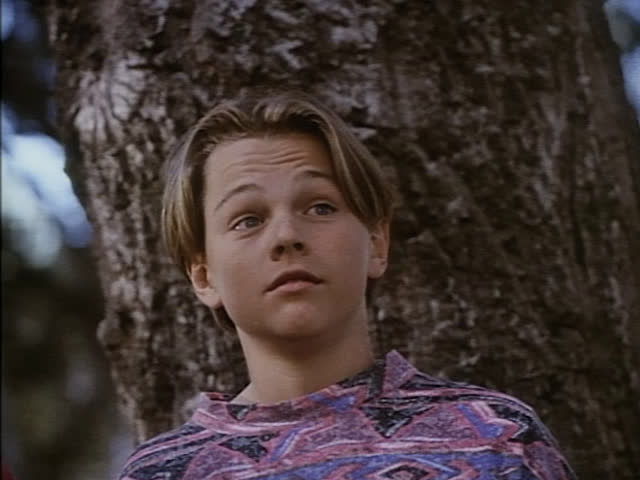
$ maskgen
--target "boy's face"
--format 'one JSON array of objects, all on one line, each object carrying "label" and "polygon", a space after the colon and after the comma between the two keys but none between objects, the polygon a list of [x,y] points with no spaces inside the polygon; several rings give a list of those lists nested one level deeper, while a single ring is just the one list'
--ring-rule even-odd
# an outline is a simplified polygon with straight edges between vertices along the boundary
[{"label": "boy's face", "polygon": [[386,221],[370,230],[352,213],[335,183],[332,166],[325,146],[315,138],[299,133],[267,138],[249,138],[218,145],[208,159],[205,168],[204,216],[205,220],[205,253],[191,265],[191,280],[198,297],[211,308],[223,306],[238,328],[248,335],[264,338],[299,338],[340,332],[351,322],[366,321],[365,292],[367,278],[379,278],[386,269],[389,238]]}]

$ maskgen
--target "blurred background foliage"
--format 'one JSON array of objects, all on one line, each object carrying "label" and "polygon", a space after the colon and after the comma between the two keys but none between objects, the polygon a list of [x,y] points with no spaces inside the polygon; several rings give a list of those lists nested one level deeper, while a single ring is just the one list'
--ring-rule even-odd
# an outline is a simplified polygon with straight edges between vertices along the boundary
[{"label": "blurred background foliage", "polygon": [[[56,141],[55,107],[52,99],[55,68],[49,57],[42,12],[28,0],[2,0],[2,451],[2,460],[14,473],[17,479],[82,480],[113,478],[133,446],[128,427],[118,411],[105,359],[96,339],[96,329],[102,315],[102,299],[90,247],[91,229],[64,172],[64,150]],[[613,36],[620,49],[628,96],[640,108],[640,0],[608,0],[607,11]]]},{"label": "blurred background foliage", "polygon": [[2,0],[2,380],[2,460],[19,480],[40,479],[92,480],[113,477],[133,445],[123,418],[118,414],[107,363],[96,339],[96,327],[102,315],[102,298],[90,249],[91,229],[64,172],[64,149],[56,142],[55,111],[52,97],[55,68],[48,56],[46,34],[40,12],[30,2],[19,0]]}]

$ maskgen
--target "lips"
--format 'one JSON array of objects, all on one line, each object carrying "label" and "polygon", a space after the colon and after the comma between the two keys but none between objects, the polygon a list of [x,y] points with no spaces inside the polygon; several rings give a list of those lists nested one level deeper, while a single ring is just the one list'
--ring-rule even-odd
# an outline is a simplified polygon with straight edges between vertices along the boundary
[{"label": "lips", "polygon": [[321,282],[319,278],[307,271],[298,269],[284,272],[276,277],[267,288],[266,291],[268,292],[272,291],[285,284],[295,282],[308,282],[316,284]]}]

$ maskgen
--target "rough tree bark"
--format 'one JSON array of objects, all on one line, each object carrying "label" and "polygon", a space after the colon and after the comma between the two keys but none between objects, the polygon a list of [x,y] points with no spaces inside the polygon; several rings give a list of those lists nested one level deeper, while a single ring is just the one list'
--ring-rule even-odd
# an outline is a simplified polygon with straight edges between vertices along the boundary
[{"label": "rough tree bark", "polygon": [[581,479],[631,479],[640,469],[640,390],[638,374],[640,335],[640,172],[640,133],[624,97],[616,53],[609,39],[600,1],[402,0],[287,1],[283,0],[200,0],[91,1],[51,0],[47,7],[51,40],[57,55],[59,118],[70,156],[68,171],[95,227],[95,251],[107,306],[98,334],[109,358],[121,403],[140,441],[182,422],[196,391],[203,389],[237,389],[246,379],[237,341],[220,333],[163,252],[159,236],[160,167],[172,143],[208,108],[226,96],[248,86],[267,83],[300,87],[320,95],[349,121],[381,161],[400,195],[394,231],[393,263],[371,307],[371,330],[379,353],[395,347],[428,372],[506,390],[532,404],[559,439]]}]

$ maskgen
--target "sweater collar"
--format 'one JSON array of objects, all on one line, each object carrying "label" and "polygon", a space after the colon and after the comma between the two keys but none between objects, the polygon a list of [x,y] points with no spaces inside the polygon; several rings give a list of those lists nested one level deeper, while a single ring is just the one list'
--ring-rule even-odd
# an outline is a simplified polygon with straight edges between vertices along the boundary
[{"label": "sweater collar", "polygon": [[374,362],[372,366],[357,374],[310,394],[290,400],[271,404],[234,404],[230,402],[234,395],[211,392],[202,393],[199,405],[192,418],[193,422],[218,430],[225,430],[235,423],[287,423],[326,415],[339,413],[388,394],[416,373],[416,369],[397,351],[393,350]]}]

